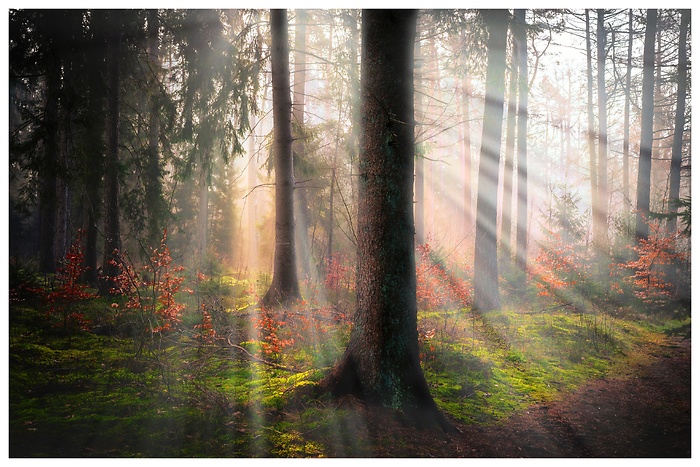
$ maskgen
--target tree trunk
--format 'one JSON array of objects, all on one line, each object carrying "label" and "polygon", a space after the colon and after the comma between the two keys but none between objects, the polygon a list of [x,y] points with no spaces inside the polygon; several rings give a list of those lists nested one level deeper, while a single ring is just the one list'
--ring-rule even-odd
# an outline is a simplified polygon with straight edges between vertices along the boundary
[{"label": "tree trunk", "polygon": [[515,38],[518,44],[519,90],[518,100],[517,143],[518,200],[517,206],[516,253],[517,265],[521,271],[526,271],[527,265],[527,243],[528,229],[527,225],[528,185],[527,140],[528,116],[528,78],[527,55],[526,21],[524,9],[516,9],[514,12],[518,27]]},{"label": "tree trunk", "polygon": [[209,174],[211,171],[207,164],[207,157],[202,153],[200,161],[198,187],[199,189],[199,202],[197,218],[197,265],[202,268],[206,265],[207,261],[208,238],[209,206]]},{"label": "tree trunk", "polygon": [[159,88],[158,71],[160,67],[159,50],[159,25],[158,10],[148,10],[148,53],[150,72],[148,77],[149,81],[149,93],[150,104],[149,108],[148,147],[145,193],[146,209],[148,222],[148,243],[151,248],[157,248],[162,238],[163,232],[163,217],[165,213],[164,202],[162,198],[161,173],[159,153],[159,137],[160,125],[158,100]]},{"label": "tree trunk", "polygon": [[253,112],[250,117],[251,129],[248,145],[248,155],[249,159],[247,169],[248,194],[247,197],[247,214],[248,230],[247,234],[248,238],[248,266],[249,270],[254,271],[258,269],[257,259],[258,252],[257,231],[256,226],[258,213],[257,208],[257,193],[256,189],[257,183],[257,157],[256,153],[257,115]]},{"label": "tree trunk", "polygon": [[[504,163],[504,174],[501,217],[501,233],[500,244],[503,258],[506,263],[510,263],[511,254],[512,206],[514,157],[516,129],[517,103],[518,81],[518,43],[513,38],[513,48],[511,56],[511,68],[508,96],[508,104],[506,134],[506,141]],[[511,37],[514,38],[515,26],[515,22],[511,22]]]},{"label": "tree trunk", "polygon": [[40,243],[39,247],[40,271],[46,273],[52,273],[56,271],[56,249],[55,244],[57,224],[58,200],[58,184],[57,175],[59,160],[59,101],[61,68],[59,58],[55,58],[50,65],[48,72],[44,118],[45,135],[44,140],[44,166],[41,174],[40,197]]},{"label": "tree trunk", "polygon": [[[306,67],[306,25],[308,14],[304,9],[296,10],[295,40],[294,49],[294,74],[292,116],[293,153],[296,160],[305,160],[306,154],[304,137],[305,125],[304,119],[305,103]],[[304,185],[307,176],[300,171],[301,164],[293,164],[295,180],[302,180],[302,185],[294,188],[296,214],[296,221],[298,228],[298,234],[296,238],[296,246],[300,269],[305,277],[311,277],[311,255],[308,238],[309,224],[309,212],[307,196],[307,189]]]},{"label": "tree trunk", "polygon": [[657,15],[657,9],[648,9],[647,14],[647,22],[645,35],[643,80],[642,87],[642,114],[640,150],[637,189],[637,207],[635,229],[635,236],[638,242],[648,237],[649,232],[648,219],[650,203],[650,190],[651,162],[653,139],[654,105],[654,80],[655,62],[654,43],[656,31]]},{"label": "tree trunk", "polygon": [[598,104],[598,167],[597,186],[598,190],[597,203],[594,207],[593,212],[597,220],[596,224],[598,228],[594,235],[594,244],[598,258],[598,273],[600,278],[608,277],[608,262],[607,258],[609,254],[608,237],[608,188],[607,175],[608,143],[607,112],[607,94],[605,78],[605,49],[607,40],[604,19],[605,9],[598,9],[597,14],[597,82]]},{"label": "tree trunk", "polygon": [[594,239],[599,229],[598,224],[599,218],[596,214],[597,207],[599,203],[598,198],[597,165],[595,147],[596,138],[593,105],[593,82],[592,59],[592,48],[590,34],[590,12],[587,8],[585,12],[587,72],[587,103],[588,137],[589,161],[589,168],[591,183],[592,228]]},{"label": "tree trunk", "polygon": [[[462,116],[463,121],[462,128],[462,147],[463,173],[464,185],[462,197],[463,199],[463,211],[464,233],[470,231],[473,225],[472,202],[472,188],[471,184],[472,176],[471,137],[470,105],[471,89],[470,76],[467,70],[467,61],[466,54],[463,54],[463,60],[462,64],[465,70],[465,75],[461,80],[461,94]],[[466,40],[464,30],[460,32],[463,44]]]},{"label": "tree trunk", "polygon": [[349,344],[341,360],[319,386],[336,394],[354,394],[370,402],[402,410],[417,423],[426,424],[436,422],[445,428],[449,426],[432,399],[420,366],[418,344],[413,212],[414,124],[413,45],[416,29],[416,12],[407,10],[364,10],[362,21],[362,114],[359,201],[357,310]]},{"label": "tree trunk", "polygon": [[487,50],[488,54],[486,76],[486,93],[478,181],[477,212],[474,270],[480,272],[474,276],[474,305],[477,310],[485,311],[500,308],[500,295],[498,285],[497,244],[496,238],[497,206],[497,197],[505,83],[507,28],[509,14],[507,10],[483,10],[488,30]]},{"label": "tree trunk", "polygon": [[87,219],[85,230],[84,282],[94,286],[98,285],[98,226],[102,213],[102,178],[104,174],[105,160],[105,103],[106,89],[102,72],[105,63],[106,51],[103,33],[104,34],[109,20],[104,10],[96,10],[91,17],[90,28],[93,32],[88,53],[91,66],[87,70],[87,94],[89,114],[90,118],[86,119],[86,151],[85,178],[83,182],[85,189],[84,209]]},{"label": "tree trunk", "polygon": [[[111,16],[111,25],[112,31],[108,39],[108,73],[107,154],[105,178],[105,206],[106,210],[105,225],[105,242],[103,274],[108,279],[119,275],[119,269],[113,262],[116,258],[114,252],[121,250],[120,222],[119,207],[119,110],[120,97],[119,93],[120,79],[120,25],[119,17],[120,13],[114,12]],[[105,283],[102,287],[109,289],[111,284]]]},{"label": "tree trunk", "polygon": [[416,134],[420,136],[420,141],[416,147],[415,174],[415,205],[414,209],[415,213],[415,242],[417,246],[425,243],[425,161],[424,156],[423,143],[425,128],[426,113],[423,100],[424,89],[423,82],[423,74],[424,60],[421,53],[420,30],[420,22],[416,20],[416,38],[414,44],[414,54],[415,72],[414,83],[419,92],[414,96],[415,102]]},{"label": "tree trunk", "polygon": [[275,245],[272,283],[270,288],[261,301],[262,306],[273,306],[300,298],[299,286],[296,267],[294,205],[294,183],[291,122],[292,105],[290,91],[289,54],[287,14],[286,10],[270,10],[270,22],[272,42],[271,57],[273,96],[273,153],[275,176]]},{"label": "tree trunk", "polygon": [[629,34],[627,54],[625,89],[624,119],[623,128],[624,133],[623,140],[623,195],[625,206],[631,212],[630,186],[629,181],[630,170],[629,165],[630,131],[630,114],[631,92],[632,56],[633,34],[633,12],[631,8],[629,11]]},{"label": "tree trunk", "polygon": [[687,46],[686,48],[688,28],[690,21],[690,10],[685,9],[681,11],[681,20],[679,38],[678,83],[675,121],[674,124],[674,136],[672,146],[672,153],[670,173],[668,211],[671,216],[668,221],[667,230],[669,234],[675,233],[677,226],[677,216],[678,204],[680,197],[680,189],[681,169],[683,146],[683,139],[685,124],[685,110],[687,91],[687,71],[688,67]]}]

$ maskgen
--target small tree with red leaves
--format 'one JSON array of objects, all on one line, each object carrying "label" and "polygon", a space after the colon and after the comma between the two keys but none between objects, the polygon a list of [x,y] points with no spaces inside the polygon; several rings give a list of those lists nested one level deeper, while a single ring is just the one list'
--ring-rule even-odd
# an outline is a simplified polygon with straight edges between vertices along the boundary
[{"label": "small tree with red leaves", "polygon": [[181,289],[184,278],[181,274],[184,268],[174,264],[167,243],[167,232],[164,231],[160,246],[153,250],[152,254],[148,260],[138,271],[128,257],[121,252],[116,252],[114,262],[120,272],[114,279],[114,286],[111,293],[123,295],[127,300],[123,306],[127,312],[135,312],[137,317],[137,323],[136,335],[140,337],[138,354],[147,341],[146,337],[160,336],[164,333],[170,331],[180,322],[180,317],[185,305],[177,302],[176,295]]},{"label": "small tree with red leaves", "polygon": [[97,297],[97,295],[89,291],[87,285],[80,282],[80,277],[85,271],[83,264],[84,255],[83,240],[84,234],[83,230],[78,230],[76,237],[57,272],[56,279],[56,286],[51,290],[41,290],[41,294],[50,307],[48,312],[49,316],[60,316],[61,320],[56,325],[62,327],[65,331],[69,332],[75,329],[90,330],[89,321],[80,310],[79,302]]},{"label": "small tree with red leaves", "polygon": [[[649,235],[646,239],[640,238],[636,246],[630,247],[635,253],[636,259],[615,265],[619,269],[630,270],[633,275],[626,275],[622,282],[632,286],[635,296],[649,304],[662,305],[668,301],[674,294],[677,286],[668,280],[668,271],[675,263],[685,260],[685,254],[675,251],[675,246],[679,235],[678,233],[671,235],[665,234],[658,221],[651,221],[649,225]],[[612,286],[613,292],[624,293],[620,283],[613,281]]]}]

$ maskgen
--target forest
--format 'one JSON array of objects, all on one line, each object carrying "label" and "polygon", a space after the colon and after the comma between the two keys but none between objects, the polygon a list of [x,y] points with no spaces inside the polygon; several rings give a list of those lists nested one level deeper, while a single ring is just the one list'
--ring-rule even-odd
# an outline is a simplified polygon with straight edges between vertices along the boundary
[{"label": "forest", "polygon": [[9,130],[7,284],[8,457],[690,457],[691,199],[691,11],[686,9],[501,9],[423,10],[293,9],[9,9]]}]

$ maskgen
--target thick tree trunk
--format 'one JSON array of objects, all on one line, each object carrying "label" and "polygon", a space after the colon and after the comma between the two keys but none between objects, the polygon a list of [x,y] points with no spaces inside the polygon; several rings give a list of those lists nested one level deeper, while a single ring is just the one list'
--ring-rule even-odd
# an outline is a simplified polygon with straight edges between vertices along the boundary
[{"label": "thick tree trunk", "polygon": [[656,31],[657,15],[657,9],[648,9],[647,14],[647,22],[645,35],[643,81],[642,86],[642,109],[641,132],[640,150],[637,189],[637,207],[635,229],[635,236],[638,242],[648,237],[649,231],[648,220],[650,201],[651,158],[652,154],[654,119],[654,76],[655,64],[654,43]]},{"label": "thick tree trunk", "polygon": [[526,21],[524,9],[515,9],[514,13],[517,24],[516,39],[519,57],[518,63],[519,71],[519,79],[517,135],[517,194],[517,218],[516,241],[516,260],[519,270],[526,271],[527,264],[527,252],[528,230],[527,226],[528,184],[527,141],[528,115],[528,78],[527,55]]},{"label": "thick tree trunk", "polygon": [[413,43],[415,36],[416,12],[407,10],[364,10],[362,22],[362,124],[360,162],[359,225],[357,309],[349,344],[342,359],[321,383],[321,387],[337,395],[351,393],[373,403],[401,409],[417,423],[425,425],[435,422],[446,428],[449,426],[433,401],[420,366],[418,347],[413,211],[414,126]]},{"label": "thick tree trunk", "polygon": [[488,53],[486,76],[486,93],[482,139],[479,166],[474,270],[480,272],[474,276],[474,305],[477,310],[485,311],[500,308],[500,296],[498,284],[497,243],[496,227],[497,223],[497,197],[505,83],[507,30],[509,14],[507,10],[484,10],[488,33],[487,49]]},{"label": "thick tree trunk", "polygon": [[685,111],[687,91],[687,72],[688,68],[687,45],[687,38],[688,28],[690,21],[690,10],[685,9],[681,11],[681,20],[679,38],[678,83],[675,121],[674,124],[674,136],[672,146],[672,152],[669,187],[669,195],[668,212],[672,215],[669,219],[667,229],[669,234],[675,233],[677,226],[677,219],[675,215],[678,209],[678,202],[680,198],[680,189],[681,169],[683,146],[683,139],[685,124]]},{"label": "thick tree trunk", "polygon": [[[119,13],[112,13],[112,27],[114,28],[108,40],[108,101],[107,124],[107,154],[105,178],[105,205],[106,209],[105,224],[105,243],[103,273],[106,278],[111,278],[119,275],[119,269],[113,262],[116,258],[114,252],[121,250],[120,222],[119,207],[119,110],[120,97],[119,93],[120,79],[120,45],[121,39],[118,25]],[[108,289],[112,285],[106,282],[102,287]]]},{"label": "thick tree trunk", "polygon": [[262,306],[273,306],[300,298],[300,294],[296,266],[294,209],[294,183],[291,122],[292,105],[290,91],[289,54],[287,14],[286,10],[271,10],[270,16],[272,43],[271,54],[273,97],[273,152],[275,176],[275,247],[273,269],[273,278],[270,288],[261,301]]}]

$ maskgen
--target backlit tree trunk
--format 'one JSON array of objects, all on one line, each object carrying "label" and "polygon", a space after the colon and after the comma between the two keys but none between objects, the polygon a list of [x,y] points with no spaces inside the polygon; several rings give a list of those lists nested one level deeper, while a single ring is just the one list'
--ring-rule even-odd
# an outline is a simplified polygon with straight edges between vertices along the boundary
[{"label": "backlit tree trunk", "polygon": [[[677,212],[680,195],[680,187],[681,169],[683,146],[683,139],[685,123],[685,110],[687,90],[687,77],[688,61],[686,44],[687,40],[688,27],[690,22],[690,10],[685,9],[681,11],[681,21],[679,37],[678,84],[677,93],[676,112],[674,126],[674,135],[672,149],[672,153],[669,188],[669,200],[668,207],[669,213],[673,215]],[[671,234],[675,232],[677,225],[677,218],[673,216],[669,219],[667,230]]]},{"label": "backlit tree trunk", "polygon": [[[501,234],[500,243],[503,256],[506,262],[510,262],[511,252],[511,231],[513,180],[514,157],[516,129],[517,103],[518,81],[518,43],[513,38],[513,50],[511,56],[510,79],[509,83],[507,121],[506,132],[506,142],[504,160],[504,173],[501,218]],[[514,21],[511,26],[511,37],[514,38],[515,24]]]},{"label": "backlit tree trunk", "polygon": [[359,189],[357,308],[350,340],[342,359],[321,383],[321,387],[337,395],[351,393],[371,402],[403,410],[418,423],[425,424],[436,422],[447,428],[447,423],[432,399],[420,366],[418,345],[413,207],[414,129],[413,44],[416,30],[416,12],[407,10],[364,10],[362,21],[362,39],[361,112],[362,116]]},{"label": "backlit tree trunk", "polygon": [[598,105],[598,149],[597,202],[593,208],[593,214],[596,220],[593,225],[598,227],[594,232],[594,245],[599,255],[599,274],[603,277],[607,272],[607,261],[603,259],[609,252],[607,233],[608,227],[608,194],[607,171],[608,134],[607,123],[607,95],[605,77],[605,59],[606,33],[604,21],[605,10],[599,9],[597,13],[597,83]]},{"label": "backlit tree trunk", "polygon": [[299,286],[296,265],[294,209],[294,185],[291,118],[292,104],[290,90],[289,55],[287,10],[270,10],[270,24],[272,41],[271,56],[273,99],[273,153],[275,177],[275,245],[272,282],[270,288],[261,301],[262,306],[273,306],[300,298]]},{"label": "backlit tree trunk", "polygon": [[645,35],[643,80],[642,87],[642,106],[640,150],[637,189],[637,207],[635,227],[635,234],[637,242],[648,237],[649,232],[648,221],[650,202],[650,190],[651,162],[653,138],[654,106],[654,77],[655,65],[654,42],[656,32],[657,14],[657,9],[648,9],[647,14],[647,22]]},{"label": "backlit tree trunk", "polygon": [[507,10],[483,10],[488,30],[488,39],[487,43],[488,57],[486,76],[486,97],[481,148],[479,166],[474,270],[480,272],[474,276],[474,305],[478,310],[485,311],[500,308],[500,296],[498,284],[497,247],[496,223],[497,219],[497,197],[505,83],[507,25],[509,14]]},{"label": "backlit tree trunk", "polygon": [[598,204],[598,199],[596,149],[595,145],[596,139],[593,105],[593,82],[592,59],[592,47],[590,35],[590,12],[587,8],[585,14],[585,26],[587,70],[587,110],[588,132],[589,167],[591,186],[591,203],[593,212],[592,217],[592,227],[594,238],[599,229],[598,225],[599,217],[595,214]]},{"label": "backlit tree trunk", "polygon": [[518,44],[519,90],[518,96],[517,145],[517,200],[516,259],[517,264],[520,270],[525,271],[527,266],[528,220],[528,171],[527,148],[528,112],[528,76],[525,9],[516,9],[514,13],[517,24],[516,34],[515,38]]},{"label": "backlit tree trunk", "polygon": [[632,61],[633,29],[633,13],[631,8],[629,11],[629,34],[627,54],[626,74],[625,85],[625,96],[624,117],[623,130],[624,134],[623,139],[623,198],[627,207],[631,210],[629,175],[630,174],[629,163],[630,133],[630,105]]},{"label": "backlit tree trunk", "polygon": [[[414,183],[415,187],[415,243],[418,245],[425,243],[425,171],[424,152],[421,146],[416,146],[415,174],[415,179]],[[425,130],[426,111],[423,102],[423,73],[424,61],[421,54],[420,31],[420,23],[417,21],[416,39],[414,45],[415,79],[415,84],[419,91],[415,97],[415,114],[417,122],[417,133],[421,135]]]}]

